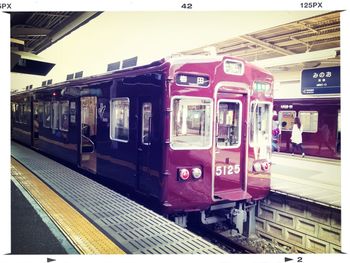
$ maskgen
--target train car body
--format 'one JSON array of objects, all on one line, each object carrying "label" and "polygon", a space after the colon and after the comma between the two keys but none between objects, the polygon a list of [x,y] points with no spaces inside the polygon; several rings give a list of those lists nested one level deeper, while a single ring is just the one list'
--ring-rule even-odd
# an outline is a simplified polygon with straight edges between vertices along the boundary
[{"label": "train car body", "polygon": [[272,116],[273,78],[269,73],[237,58],[225,57],[209,57],[193,58],[182,57],[160,60],[148,65],[65,82],[20,93],[12,96],[12,138],[41,151],[57,157],[99,176],[104,176],[157,199],[162,207],[165,214],[178,214],[196,211],[205,211],[203,220],[209,219],[208,211],[215,211],[214,207],[231,208],[242,202],[258,200],[266,196],[270,189],[271,122]]},{"label": "train car body", "polygon": [[297,115],[299,117],[303,126],[303,132],[302,136],[303,140],[303,147],[306,155],[320,157],[336,159],[340,159],[341,143],[340,139],[341,133],[340,104],[340,97],[327,98],[323,97],[317,97],[313,98],[283,99],[274,99],[274,110],[278,115],[278,120],[281,125],[281,132],[279,144],[280,151],[290,153],[292,149],[290,138],[291,138],[291,131],[294,123],[294,119]]}]

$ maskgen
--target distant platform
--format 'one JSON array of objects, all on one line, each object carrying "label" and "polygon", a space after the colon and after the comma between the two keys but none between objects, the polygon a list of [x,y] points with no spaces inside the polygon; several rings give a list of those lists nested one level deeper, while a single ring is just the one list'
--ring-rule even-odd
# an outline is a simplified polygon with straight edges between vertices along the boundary
[{"label": "distant platform", "polygon": [[341,208],[341,171],[340,160],[333,160],[321,158],[309,157],[307,156],[303,158],[299,155],[295,155],[280,153],[274,153],[272,156],[272,176],[271,191],[281,193],[299,198],[309,200],[324,205],[339,209]]}]

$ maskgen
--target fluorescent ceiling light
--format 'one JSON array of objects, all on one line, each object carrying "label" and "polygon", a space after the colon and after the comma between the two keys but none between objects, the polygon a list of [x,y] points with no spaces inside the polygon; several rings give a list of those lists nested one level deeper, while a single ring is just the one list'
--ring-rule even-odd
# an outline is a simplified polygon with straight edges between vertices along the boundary
[{"label": "fluorescent ceiling light", "polygon": [[22,58],[20,59],[32,60],[41,62],[50,63],[54,63],[47,60],[47,59],[34,54],[29,52],[19,51],[11,51],[11,52],[16,54],[20,56]]},{"label": "fluorescent ceiling light", "polygon": [[23,45],[24,47],[25,42],[22,40],[14,38],[11,38],[11,43],[18,44],[19,45]]},{"label": "fluorescent ceiling light", "polygon": [[290,55],[268,59],[257,61],[251,62],[254,64],[258,66],[267,68],[271,67],[288,65],[293,64],[297,64],[307,62],[324,60],[332,58],[335,58],[337,55],[337,51],[341,49],[339,48],[335,48],[331,49],[323,50],[318,51],[308,52],[300,54]]}]

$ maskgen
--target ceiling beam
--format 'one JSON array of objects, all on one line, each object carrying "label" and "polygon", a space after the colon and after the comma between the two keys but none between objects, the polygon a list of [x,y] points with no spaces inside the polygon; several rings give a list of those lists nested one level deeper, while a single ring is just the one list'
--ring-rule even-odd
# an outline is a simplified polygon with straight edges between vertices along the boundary
[{"label": "ceiling beam", "polygon": [[51,30],[43,28],[31,27],[15,27],[11,29],[11,35],[12,37],[29,36],[47,36],[51,31]]},{"label": "ceiling beam", "polygon": [[227,53],[224,55],[231,55],[237,57],[241,57],[246,59],[248,57],[252,57],[256,58],[260,56],[267,55],[271,55],[271,53],[265,49],[261,48],[263,47],[259,47],[254,49],[249,49],[238,51]]},{"label": "ceiling beam", "polygon": [[239,43],[241,44],[235,44],[228,46],[226,45],[225,47],[221,48],[217,48],[219,54],[220,53],[225,53],[232,52],[243,49],[248,49],[246,48],[250,49],[252,48],[251,46],[243,43]]},{"label": "ceiling beam", "polygon": [[339,31],[337,32],[327,33],[327,34],[316,36],[310,36],[300,37],[290,36],[290,39],[287,40],[282,42],[282,41],[278,43],[280,47],[284,48],[285,47],[295,44],[295,41],[302,41],[306,43],[311,43],[323,41],[329,41],[330,39],[339,38],[339,42],[340,40],[340,35]]},{"label": "ceiling beam", "polygon": [[72,15],[66,20],[64,22],[60,23],[60,28],[55,28],[55,30],[53,31],[46,37],[40,41],[36,42],[33,46],[30,47],[30,51],[36,54],[40,52],[64,37],[78,28],[89,22],[91,20],[103,12],[77,12]]},{"label": "ceiling beam", "polygon": [[68,18],[69,16],[70,15],[64,14],[63,15],[61,11],[60,13],[54,12],[37,12],[34,14],[39,15],[50,17],[53,17]]},{"label": "ceiling beam", "polygon": [[252,62],[254,64],[261,67],[265,67],[270,68],[268,67],[282,66],[302,63],[307,62],[318,61],[322,62],[328,59],[333,59],[337,57],[338,51],[341,49],[338,47],[339,48],[334,48],[316,51],[297,54],[292,55],[288,56],[272,58],[263,60],[256,61]]},{"label": "ceiling beam", "polygon": [[306,24],[300,21],[297,21],[296,23],[309,30],[313,32],[314,33],[318,34],[320,32],[314,29],[310,26],[309,26]]},{"label": "ceiling beam", "polygon": [[312,46],[313,45],[307,42],[305,42],[299,39],[292,36],[290,38],[295,41],[305,46],[306,50],[306,51],[310,51],[310,50]]},{"label": "ceiling beam", "polygon": [[291,55],[296,54],[293,52],[288,50],[277,46],[272,44],[258,39],[248,35],[245,35],[237,37],[243,40],[260,46],[266,49],[268,49],[274,51],[283,55]]}]

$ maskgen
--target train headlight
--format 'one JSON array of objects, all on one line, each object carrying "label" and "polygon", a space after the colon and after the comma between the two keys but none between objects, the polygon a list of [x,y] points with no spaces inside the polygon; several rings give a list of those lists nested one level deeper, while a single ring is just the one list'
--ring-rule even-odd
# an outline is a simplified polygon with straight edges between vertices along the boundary
[{"label": "train headlight", "polygon": [[185,75],[180,75],[180,82],[183,83],[187,83],[188,79],[187,81],[187,76]]},{"label": "train headlight", "polygon": [[257,162],[253,164],[254,171],[257,172],[261,172],[262,169],[261,164],[262,163]]},{"label": "train headlight", "polygon": [[185,181],[186,180],[189,178],[190,174],[189,170],[185,168],[181,168],[183,169],[179,169],[178,176],[179,174],[180,179]]},{"label": "train headlight", "polygon": [[195,179],[199,179],[202,175],[202,172],[200,168],[193,168],[192,171],[192,175]]},{"label": "train headlight", "polygon": [[270,165],[269,162],[263,162],[261,165],[261,166],[264,171],[268,171],[270,169]]}]

